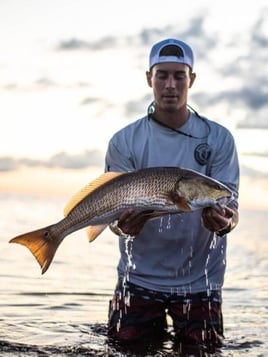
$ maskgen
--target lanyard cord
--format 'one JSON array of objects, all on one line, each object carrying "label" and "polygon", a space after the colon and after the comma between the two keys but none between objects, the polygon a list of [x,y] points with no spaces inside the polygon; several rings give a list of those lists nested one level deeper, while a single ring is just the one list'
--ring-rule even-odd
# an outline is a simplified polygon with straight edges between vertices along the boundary
[{"label": "lanyard cord", "polygon": [[155,122],[164,127],[176,132],[176,133],[195,139],[207,139],[210,133],[211,129],[209,124],[206,119],[201,116],[198,112],[189,105],[187,103],[187,106],[190,110],[193,113],[200,119],[204,122],[208,129],[208,130],[207,134],[202,137],[198,137],[182,131],[178,129],[173,128],[161,122],[154,117],[154,102],[153,102],[148,106],[147,115],[148,119],[151,120],[151,119]]}]

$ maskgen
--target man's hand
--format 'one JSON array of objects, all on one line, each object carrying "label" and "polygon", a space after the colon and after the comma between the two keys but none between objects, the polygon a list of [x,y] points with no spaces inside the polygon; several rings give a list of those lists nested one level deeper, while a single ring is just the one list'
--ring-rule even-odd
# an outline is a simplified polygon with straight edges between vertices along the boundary
[{"label": "man's hand", "polygon": [[207,208],[203,209],[202,215],[203,223],[204,227],[213,232],[217,232],[219,236],[229,232],[230,231],[237,225],[238,221],[238,212],[236,208],[225,207],[224,209],[220,210],[219,211],[209,207],[210,208]]},{"label": "man's hand", "polygon": [[155,211],[151,210],[143,211],[138,213],[133,209],[126,209],[120,216],[118,220],[117,226],[119,227],[124,234],[132,236],[139,234],[145,224],[149,219],[153,217],[153,212]]}]

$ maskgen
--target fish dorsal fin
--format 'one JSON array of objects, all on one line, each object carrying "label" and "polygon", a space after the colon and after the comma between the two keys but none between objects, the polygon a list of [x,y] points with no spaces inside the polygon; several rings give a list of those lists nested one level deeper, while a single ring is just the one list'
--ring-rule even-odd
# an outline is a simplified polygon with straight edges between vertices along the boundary
[{"label": "fish dorsal fin", "polygon": [[64,210],[64,216],[66,217],[78,203],[79,203],[88,195],[96,189],[114,178],[119,176],[125,174],[124,172],[106,172],[88,184],[72,197],[65,207]]}]

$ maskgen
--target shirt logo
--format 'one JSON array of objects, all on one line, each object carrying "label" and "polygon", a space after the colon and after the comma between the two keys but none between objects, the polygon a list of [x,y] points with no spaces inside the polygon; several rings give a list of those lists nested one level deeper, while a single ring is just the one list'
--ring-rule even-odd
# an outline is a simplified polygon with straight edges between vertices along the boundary
[{"label": "shirt logo", "polygon": [[212,151],[211,147],[206,143],[202,143],[204,144],[199,144],[195,149],[194,154],[195,160],[201,165],[206,165],[208,162],[210,158]]}]

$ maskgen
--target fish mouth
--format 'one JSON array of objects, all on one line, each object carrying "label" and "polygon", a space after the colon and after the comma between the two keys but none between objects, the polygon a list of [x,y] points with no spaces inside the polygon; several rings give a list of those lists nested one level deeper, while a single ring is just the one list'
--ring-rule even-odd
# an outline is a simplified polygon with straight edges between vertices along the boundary
[{"label": "fish mouth", "polygon": [[233,199],[233,195],[229,195],[227,196],[221,197],[217,199],[216,198],[215,207],[216,209],[221,210],[225,207],[226,207],[229,202]]},{"label": "fish mouth", "polygon": [[191,209],[191,210],[202,209],[205,207],[211,207],[218,211],[222,211],[226,206],[232,199],[234,197],[231,195],[227,195],[229,196],[223,196],[217,199],[208,198],[206,199],[195,199],[189,202],[188,203],[188,204]]}]

